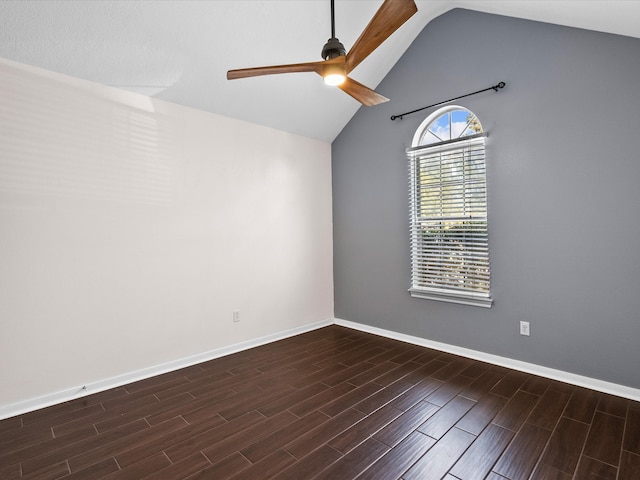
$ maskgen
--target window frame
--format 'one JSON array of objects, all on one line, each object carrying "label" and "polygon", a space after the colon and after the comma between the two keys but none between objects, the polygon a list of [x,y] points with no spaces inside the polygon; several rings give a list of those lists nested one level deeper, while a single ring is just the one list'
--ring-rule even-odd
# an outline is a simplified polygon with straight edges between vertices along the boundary
[{"label": "window frame", "polygon": [[[443,116],[457,110],[463,110],[474,116],[479,126],[479,121],[473,112],[463,107],[452,105],[440,109],[428,116],[415,133],[412,147],[406,149],[409,164],[410,238],[411,280],[409,291],[412,297],[491,308],[493,301],[491,294],[489,250],[488,210],[485,145],[486,132],[476,133],[425,145],[418,145],[427,130]],[[439,181],[432,181],[433,186],[442,190],[448,184],[442,178],[443,164],[454,157],[458,166],[462,165],[462,174],[454,178],[458,187],[447,202],[453,201],[456,205],[451,208],[441,197],[436,201],[425,200],[428,184],[418,178],[418,170],[426,166],[420,162],[427,159],[431,166],[439,166]],[[462,207],[462,214],[438,214],[426,215],[422,212],[435,209],[442,212],[450,208],[457,211]],[[429,229],[433,234],[433,240],[425,242],[421,239]],[[469,175],[467,167],[472,168],[475,176],[473,183],[464,177]],[[450,236],[448,244],[446,236],[457,225],[464,227]],[[479,202],[477,207],[467,207],[468,199]],[[474,190],[476,179],[480,188]],[[460,282],[455,287],[450,285],[455,281]],[[461,170],[452,167],[452,172]]]}]

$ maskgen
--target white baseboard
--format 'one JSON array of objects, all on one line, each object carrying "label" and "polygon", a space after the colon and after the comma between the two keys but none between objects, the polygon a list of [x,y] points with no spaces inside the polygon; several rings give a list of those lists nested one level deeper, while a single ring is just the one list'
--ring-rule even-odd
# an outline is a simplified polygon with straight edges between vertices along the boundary
[{"label": "white baseboard", "polygon": [[314,323],[261,337],[229,346],[216,349],[162,364],[126,373],[121,375],[88,383],[87,384],[4,406],[0,406],[0,420],[85,396],[183,368],[224,356],[297,335],[333,324],[333,319]]},{"label": "white baseboard", "polygon": [[85,385],[60,391],[39,397],[0,407],[0,420],[99,392],[218,358],[334,324],[385,337],[513,369],[633,400],[640,401],[640,390],[633,388],[512,359],[404,334],[341,319],[330,319],[269,335],[158,365],[89,383]]},{"label": "white baseboard", "polygon": [[633,388],[571,373],[495,355],[408,335],[341,319],[335,319],[335,324],[349,328],[437,350],[501,366],[551,379],[578,386],[630,399],[636,401],[640,401],[640,389]]}]

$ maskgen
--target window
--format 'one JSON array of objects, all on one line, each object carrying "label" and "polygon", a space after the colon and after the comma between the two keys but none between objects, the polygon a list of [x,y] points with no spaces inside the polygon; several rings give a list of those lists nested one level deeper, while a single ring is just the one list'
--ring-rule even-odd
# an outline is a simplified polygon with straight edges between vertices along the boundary
[{"label": "window", "polygon": [[486,307],[491,307],[486,182],[485,159],[485,136],[480,121],[471,111],[459,106],[447,106],[437,111],[425,120],[415,134],[411,148],[407,149],[410,176],[411,280],[410,294],[415,297]]}]

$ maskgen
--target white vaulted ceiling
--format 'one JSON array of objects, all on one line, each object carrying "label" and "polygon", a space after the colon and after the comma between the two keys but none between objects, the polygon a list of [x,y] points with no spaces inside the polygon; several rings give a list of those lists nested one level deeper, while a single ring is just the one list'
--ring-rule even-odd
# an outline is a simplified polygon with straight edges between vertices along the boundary
[{"label": "white vaulted ceiling", "polygon": [[[360,107],[359,103],[339,90],[324,85],[320,77],[313,73],[275,75],[230,81],[225,76],[228,69],[322,60],[319,53],[330,34],[330,0],[214,0],[210,1],[150,0],[72,0],[5,0],[0,2],[0,57],[96,82],[134,91],[175,103],[252,122],[317,139],[332,141]],[[587,0],[416,0],[419,12],[351,73],[352,77],[365,85],[375,88],[419,33],[432,19],[449,10],[457,7],[635,37],[640,37],[640,0]],[[383,0],[336,0],[336,35],[348,50],[381,4]]]}]

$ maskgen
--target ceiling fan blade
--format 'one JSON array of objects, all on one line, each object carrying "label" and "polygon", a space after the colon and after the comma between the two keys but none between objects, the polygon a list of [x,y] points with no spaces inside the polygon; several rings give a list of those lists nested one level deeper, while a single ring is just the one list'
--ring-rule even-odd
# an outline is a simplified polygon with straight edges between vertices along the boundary
[{"label": "ceiling fan blade", "polygon": [[389,101],[389,99],[379,94],[373,90],[348,77],[347,77],[345,81],[337,87],[348,94],[365,106],[374,106]]},{"label": "ceiling fan blade", "polygon": [[324,61],[314,62],[294,64],[269,66],[230,70],[227,73],[227,80],[251,77],[266,75],[277,74],[301,72],[315,72],[321,74],[324,67]]},{"label": "ceiling fan blade", "polygon": [[417,7],[414,0],[385,0],[365,29],[347,54],[346,61],[346,70],[348,74],[379,46],[413,15],[417,12]]}]

